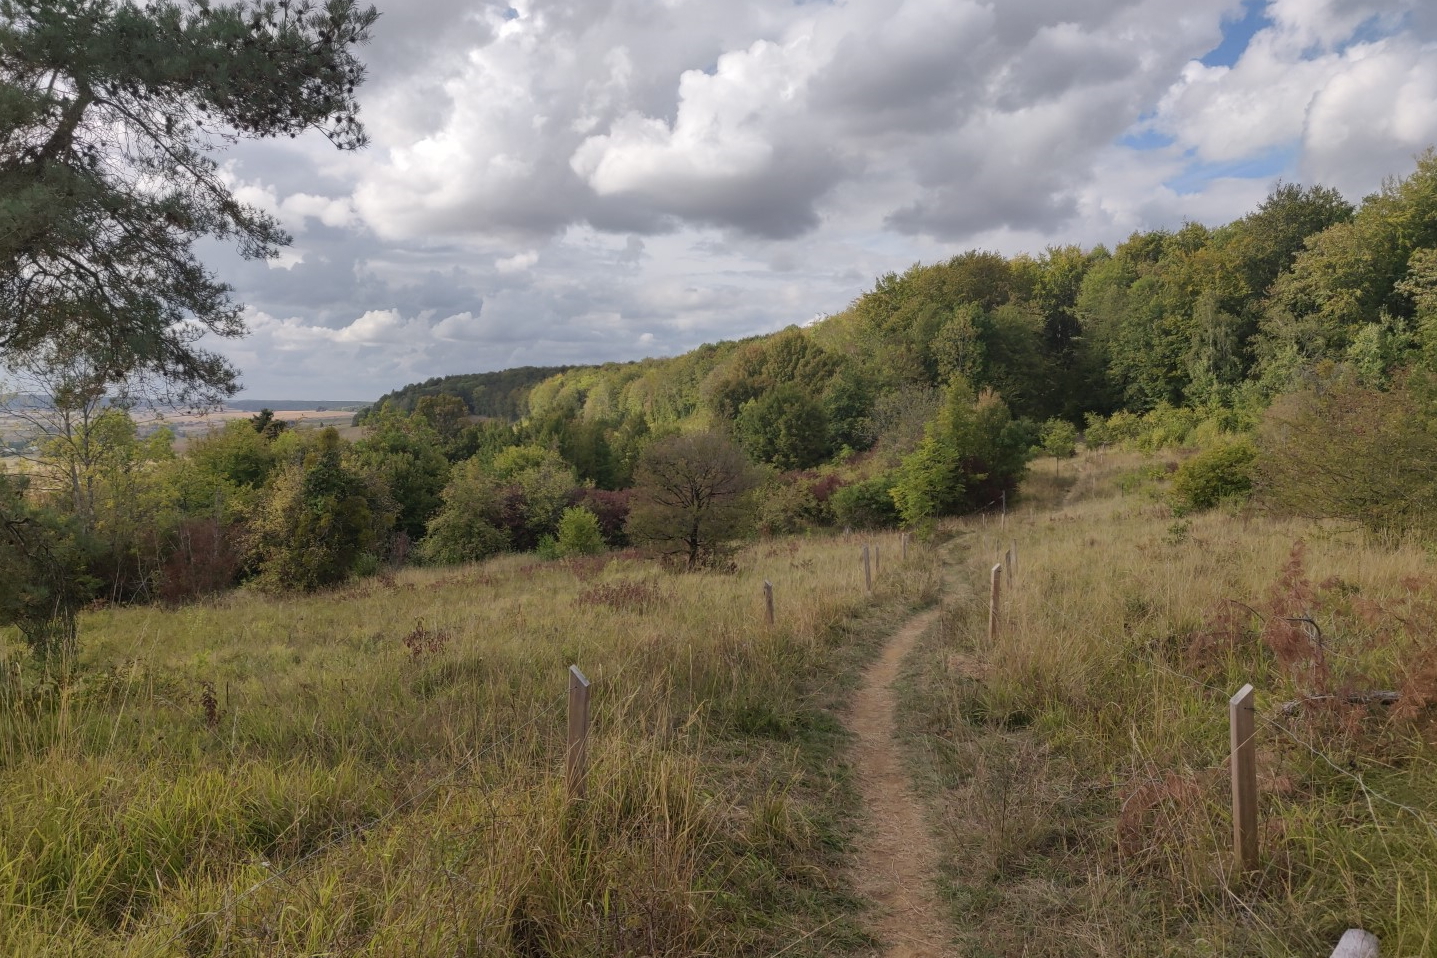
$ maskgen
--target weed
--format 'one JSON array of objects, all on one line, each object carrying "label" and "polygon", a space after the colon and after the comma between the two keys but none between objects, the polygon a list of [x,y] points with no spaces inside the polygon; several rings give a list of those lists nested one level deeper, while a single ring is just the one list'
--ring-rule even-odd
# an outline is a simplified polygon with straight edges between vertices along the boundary
[{"label": "weed", "polygon": [[203,711],[205,727],[211,730],[217,729],[223,716],[213,682],[206,680],[201,682],[200,704]]},{"label": "weed", "polygon": [[655,581],[643,579],[628,579],[616,582],[599,584],[586,589],[577,596],[576,603],[583,606],[604,606],[615,611],[647,614],[663,606],[668,600],[668,595]]},{"label": "weed", "polygon": [[423,619],[419,619],[415,626],[402,640],[413,661],[436,655],[444,651],[451,639],[451,634],[441,629],[430,629],[425,626]]}]

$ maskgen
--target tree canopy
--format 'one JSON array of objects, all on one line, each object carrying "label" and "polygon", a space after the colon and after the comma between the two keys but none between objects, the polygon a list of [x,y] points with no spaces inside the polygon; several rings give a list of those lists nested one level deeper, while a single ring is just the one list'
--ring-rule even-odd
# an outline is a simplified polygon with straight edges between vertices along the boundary
[{"label": "tree canopy", "polygon": [[239,337],[246,329],[231,289],[199,262],[192,246],[202,236],[234,241],[245,257],[269,257],[290,240],[272,216],[237,201],[222,177],[213,153],[228,141],[322,132],[341,150],[365,144],[354,92],[365,76],[354,49],[367,41],[378,12],[353,0],[258,0],[213,4],[200,0],[0,0],[0,357],[9,360],[60,341],[85,350],[115,382],[139,376],[163,385],[172,399],[210,401],[236,390],[236,371],[225,359],[197,345],[204,334]]}]

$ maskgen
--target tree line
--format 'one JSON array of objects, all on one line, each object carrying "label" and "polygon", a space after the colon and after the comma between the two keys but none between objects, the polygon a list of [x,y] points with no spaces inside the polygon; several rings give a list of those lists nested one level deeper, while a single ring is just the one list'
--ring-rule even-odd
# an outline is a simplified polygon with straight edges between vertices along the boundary
[{"label": "tree line", "polygon": [[512,549],[556,556],[638,544],[688,566],[723,562],[723,543],[752,531],[775,534],[828,526],[919,526],[1007,498],[1035,455],[1069,456],[1081,430],[1089,443],[1251,445],[1213,454],[1183,480],[1192,507],[1259,483],[1285,508],[1389,531],[1424,525],[1437,511],[1437,485],[1426,477],[1437,343],[1437,153],[1422,154],[1413,172],[1354,204],[1326,187],[1279,183],[1255,211],[1224,226],[1138,232],[1113,248],[1066,246],[1014,257],[980,249],[882,277],[845,310],[810,326],[636,363],[525,369],[432,380],[389,395],[362,418],[363,438],[289,428],[267,415],[231,424],[177,452],[164,430],[143,435],[132,411],[169,403],[216,403],[236,391],[236,369],[199,345],[204,335],[243,336],[243,310],[193,252],[201,236],[234,242],[245,256],[271,257],[290,239],[271,216],[236,201],[214,156],[228,141],[319,132],[344,151],[365,145],[355,92],[365,75],[357,54],[379,14],[353,1],[0,0],[0,365],[38,385],[52,423],[40,431],[32,465],[0,475],[0,623],[15,624],[43,658],[71,647],[75,611],[90,601],[174,601],[241,584],[312,591],[403,562],[460,563]]},{"label": "tree line", "polygon": [[[493,417],[473,379],[433,381],[365,413],[362,437],[350,443],[334,430],[291,429],[267,412],[228,424],[176,454],[164,429],[142,438],[124,398],[82,352],[49,350],[26,357],[56,417],[30,470],[0,479],[0,509],[6,517],[0,612],[42,650],[63,639],[73,610],[90,601],[179,601],[243,583],[274,590],[315,590],[404,562],[457,563],[517,550],[555,557],[640,545],[690,566],[722,560],[724,543],[751,532],[792,533],[824,526],[917,526],[1011,496],[1035,454],[1071,455],[1081,425],[1090,442],[1183,443],[1206,427],[1215,435],[1241,435],[1265,421],[1269,445],[1327,445],[1352,457],[1358,420],[1382,404],[1408,452],[1430,440],[1426,377],[1437,361],[1437,156],[1427,153],[1414,171],[1353,208],[1329,189],[1279,184],[1257,211],[1225,227],[1137,233],[1114,249],[1053,248],[1034,258],[975,251],[882,277],[846,310],[809,327],[703,347],[674,358],[491,377],[488,386],[530,380],[517,417]],[[1322,471],[1305,467],[1283,481],[1291,506],[1325,501],[1308,487]],[[1375,465],[1369,470],[1410,493],[1419,479]],[[1257,457],[1228,452],[1224,468],[1246,470]],[[1380,506],[1347,504],[1347,513],[1387,517]]]}]

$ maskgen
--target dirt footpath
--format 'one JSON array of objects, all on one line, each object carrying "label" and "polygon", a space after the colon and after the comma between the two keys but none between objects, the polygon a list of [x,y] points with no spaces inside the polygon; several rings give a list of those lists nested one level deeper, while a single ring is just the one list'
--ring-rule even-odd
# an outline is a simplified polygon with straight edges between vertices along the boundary
[{"label": "dirt footpath", "polygon": [[870,820],[860,838],[855,883],[859,892],[878,904],[872,931],[882,942],[878,954],[892,958],[939,958],[953,954],[952,935],[934,886],[937,864],[934,844],[925,821],[923,805],[914,792],[903,765],[901,747],[896,734],[896,697],[893,687],[903,660],[920,636],[938,616],[937,609],[914,618],[890,638],[879,660],[866,671],[848,724],[858,739],[852,753],[857,783]]}]

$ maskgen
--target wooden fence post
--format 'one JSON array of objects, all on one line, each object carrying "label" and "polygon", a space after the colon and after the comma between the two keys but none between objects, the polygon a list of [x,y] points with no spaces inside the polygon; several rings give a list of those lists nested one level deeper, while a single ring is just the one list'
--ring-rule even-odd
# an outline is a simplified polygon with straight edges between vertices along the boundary
[{"label": "wooden fence post", "polygon": [[770,582],[765,580],[763,587],[766,609],[766,621],[769,626],[773,626],[775,623],[773,588]]},{"label": "wooden fence post", "polygon": [[1003,490],[1001,494],[1001,506],[1002,510],[1001,515],[1000,528],[1006,528],[1006,490]]},{"label": "wooden fence post", "polygon": [[587,774],[587,744],[589,729],[590,682],[576,665],[571,665],[569,672],[568,705],[568,729],[566,763],[568,797],[571,802],[586,798]]},{"label": "wooden fence post", "polygon": [[1018,549],[1016,540],[1012,540],[1010,547],[1009,567],[1010,573],[1010,584],[1016,576],[1016,564],[1018,556]]},{"label": "wooden fence post", "polygon": [[864,544],[861,555],[864,572],[866,590],[871,592],[872,588],[872,578],[870,560],[870,553],[869,546]]},{"label": "wooden fence post", "polygon": [[1229,701],[1234,861],[1239,876],[1258,869],[1257,782],[1255,737],[1255,690],[1251,684],[1245,684]]},{"label": "wooden fence post", "polygon": [[1004,567],[1007,587],[1011,589],[1013,585],[1013,554],[1010,548],[1005,554],[1003,562]]},{"label": "wooden fence post", "polygon": [[992,568],[990,576],[991,584],[988,637],[990,642],[995,641],[998,635],[1003,565],[995,564]]},{"label": "wooden fence post", "polygon": [[1330,958],[1379,958],[1380,950],[1380,944],[1375,935],[1360,929],[1348,929],[1344,934],[1333,952]]}]

